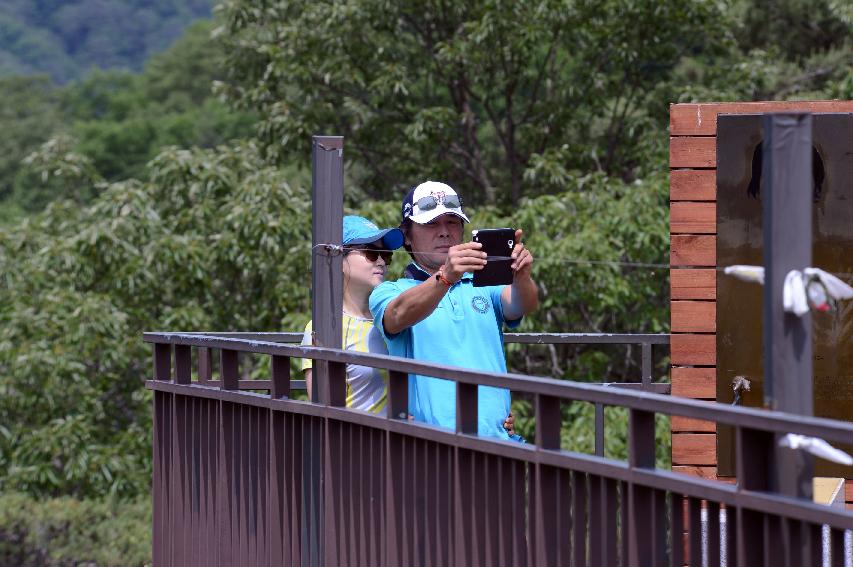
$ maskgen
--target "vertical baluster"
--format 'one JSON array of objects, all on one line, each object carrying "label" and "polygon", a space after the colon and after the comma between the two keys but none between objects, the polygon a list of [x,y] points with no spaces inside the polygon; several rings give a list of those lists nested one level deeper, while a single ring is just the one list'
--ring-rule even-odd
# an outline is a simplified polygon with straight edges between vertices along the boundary
[{"label": "vertical baluster", "polygon": [[[735,431],[736,451],[737,486],[739,490],[767,490],[769,486],[770,470],[773,459],[774,435],[768,432],[738,426]],[[763,515],[759,512],[741,508],[733,510],[732,516],[736,516],[736,551],[738,564],[742,566],[764,565],[764,540]]]},{"label": "vertical baluster", "polygon": [[680,495],[676,493],[670,493],[670,506],[671,526],[670,530],[671,538],[671,558],[670,567],[681,567],[685,564],[684,559],[685,542],[684,537],[684,521],[685,499]]},{"label": "vertical baluster", "polygon": [[595,415],[594,421],[595,433],[595,444],[594,449],[595,455],[603,457],[605,453],[605,417],[604,406],[599,403],[595,403],[594,407]]},{"label": "vertical baluster", "polygon": [[477,425],[478,419],[478,408],[477,385],[461,383],[457,381],[456,412],[456,432],[476,435],[478,431]]},{"label": "vertical baluster", "polygon": [[574,472],[572,486],[572,512],[573,532],[572,536],[573,550],[573,563],[574,567],[579,567],[587,565],[587,547],[586,545],[588,516],[587,511],[587,496],[588,492],[587,481],[587,476],[579,472]]},{"label": "vertical baluster", "polygon": [[708,549],[707,551],[709,567],[716,567],[721,564],[720,559],[720,510],[718,502],[707,501],[707,543]]},{"label": "vertical baluster", "polygon": [[408,418],[408,374],[403,372],[395,371],[389,371],[388,395],[387,406],[387,416],[391,419],[402,419],[404,420]]},{"label": "vertical baluster", "polygon": [[652,378],[652,347],[651,343],[645,342],[641,344],[641,355],[642,373],[641,380],[643,385],[643,389],[650,390]]},{"label": "vertical baluster", "polygon": [[[535,564],[542,565],[556,565],[558,560],[557,554],[558,548],[559,528],[557,507],[558,503],[558,469],[537,463],[534,472],[536,476],[535,491],[531,496],[535,499],[534,538],[531,542],[534,546]],[[537,394],[535,411],[536,427],[536,443],[539,450],[560,450],[561,411],[559,398]]]},{"label": "vertical baluster", "polygon": [[845,533],[843,530],[832,528],[830,531],[830,547],[831,563],[832,567],[843,567],[845,563]]},{"label": "vertical baluster", "polygon": [[805,543],[803,551],[803,565],[806,567],[823,567],[823,530],[821,524],[809,524],[802,522],[802,529]]},{"label": "vertical baluster", "polygon": [[347,391],[346,376],[346,364],[338,362],[328,362],[329,384],[329,406],[343,407],[346,406]]},{"label": "vertical baluster", "polygon": [[652,531],[653,535],[652,546],[653,544],[653,564],[658,565],[665,565],[667,557],[667,543],[666,539],[668,526],[667,523],[667,516],[668,508],[666,502],[666,493],[656,489],[653,493]]},{"label": "vertical baluster", "polygon": [[[628,487],[629,497],[629,512],[630,522],[628,527],[629,543],[629,556],[631,566],[640,565],[643,560],[652,556],[653,526],[652,516],[653,510],[653,489],[630,482]],[[655,469],[655,432],[654,413],[632,409],[629,412],[629,466],[633,469],[637,468],[650,469]]]},{"label": "vertical baluster", "polygon": [[208,382],[212,379],[212,356],[211,349],[204,347],[202,347],[197,350],[198,364],[198,378],[200,383],[204,384]]},{"label": "vertical baluster", "polygon": [[154,379],[161,381],[171,381],[171,359],[172,347],[170,344],[162,343],[155,343],[154,348],[154,371],[155,369]]},{"label": "vertical baluster", "polygon": [[285,399],[291,397],[291,380],[290,357],[278,355],[273,355],[271,363],[271,397],[274,399]]},{"label": "vertical baluster", "polygon": [[690,567],[703,567],[702,556],[703,556],[702,541],[701,500],[693,498],[688,498],[687,501],[689,524],[688,530],[689,548],[689,563]]},{"label": "vertical baluster", "polygon": [[190,384],[191,382],[192,367],[191,354],[191,347],[186,345],[175,345],[175,373],[176,383],[181,384]]},{"label": "vertical baluster", "polygon": [[221,381],[220,388],[226,390],[239,390],[239,366],[238,352],[233,350],[228,350],[222,349],[220,353],[220,376]]}]

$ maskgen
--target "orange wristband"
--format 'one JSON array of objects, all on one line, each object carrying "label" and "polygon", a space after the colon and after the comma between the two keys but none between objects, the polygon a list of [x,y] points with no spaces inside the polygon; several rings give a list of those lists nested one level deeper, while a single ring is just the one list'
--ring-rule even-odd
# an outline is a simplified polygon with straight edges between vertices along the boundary
[{"label": "orange wristband", "polygon": [[443,283],[449,288],[453,286],[453,283],[448,280],[445,276],[443,271],[443,267],[436,272],[435,276],[436,280],[437,280]]}]

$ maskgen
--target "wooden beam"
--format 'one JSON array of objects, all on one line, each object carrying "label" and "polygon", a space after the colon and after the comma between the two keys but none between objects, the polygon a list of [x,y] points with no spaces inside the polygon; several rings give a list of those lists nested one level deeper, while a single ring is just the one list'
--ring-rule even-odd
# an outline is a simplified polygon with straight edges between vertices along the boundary
[{"label": "wooden beam", "polygon": [[703,432],[716,433],[716,423],[714,422],[674,415],[671,418],[671,429],[673,433],[678,432]]},{"label": "wooden beam", "polygon": [[716,234],[717,230],[716,217],[716,202],[671,202],[670,207],[670,234],[686,233],[691,234]]},{"label": "wooden beam", "polygon": [[723,103],[673,104],[670,108],[670,136],[716,136],[717,124],[717,118],[719,114],[758,114],[770,112],[793,111],[820,113],[846,113],[853,112],[853,101],[778,101]]},{"label": "wooden beam", "polygon": [[671,301],[671,331],[675,333],[691,332],[706,333],[712,333],[716,332],[716,302],[702,301]]},{"label": "wooden beam", "polygon": [[670,264],[673,266],[703,266],[716,267],[716,236],[712,235],[671,235],[670,258]]},{"label": "wooden beam", "polygon": [[670,273],[671,295],[671,300],[712,300],[716,299],[716,272],[712,269],[672,269]]},{"label": "wooden beam", "polygon": [[682,200],[687,201],[716,201],[716,169],[685,169],[679,170],[677,169],[670,172],[670,201],[677,201]]},{"label": "wooden beam", "polygon": [[673,365],[684,366],[716,366],[716,334],[671,334],[671,361]]},{"label": "wooden beam", "polygon": [[716,465],[716,435],[711,433],[674,433],[672,436],[672,461],[673,465]]},{"label": "wooden beam", "polygon": [[673,367],[671,377],[671,395],[675,396],[699,399],[716,399],[716,367]]},{"label": "wooden beam", "polygon": [[674,137],[670,139],[670,168],[716,168],[716,137]]},{"label": "wooden beam", "polygon": [[699,477],[710,480],[717,480],[717,468],[713,467],[684,465],[678,465],[676,466],[672,466],[672,471],[682,474],[686,474]]}]

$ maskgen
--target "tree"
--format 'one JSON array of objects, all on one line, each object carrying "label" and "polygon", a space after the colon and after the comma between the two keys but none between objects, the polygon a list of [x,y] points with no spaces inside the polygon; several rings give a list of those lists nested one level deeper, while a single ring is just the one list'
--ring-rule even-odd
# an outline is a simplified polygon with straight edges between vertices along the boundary
[{"label": "tree", "polygon": [[4,134],[0,139],[0,201],[12,193],[14,175],[18,169],[20,161],[42,143],[55,131],[57,124],[61,119],[60,97],[47,77],[36,76],[34,77],[16,77],[0,79],[0,97],[4,101],[0,109],[0,129]]},{"label": "tree", "polygon": [[482,203],[515,203],[520,197],[552,190],[538,173],[559,167],[569,172],[597,170],[629,179],[646,166],[632,146],[644,143],[649,116],[662,117],[666,108],[648,109],[651,92],[685,53],[716,37],[709,30],[720,15],[713,2],[624,0],[568,3],[551,0],[404,3],[370,0],[324,3],[301,1],[258,4],[249,0],[226,0],[221,6],[229,48],[230,83],[223,89],[242,106],[258,110],[265,119],[259,132],[269,151],[281,158],[305,153],[310,133],[332,132],[346,135],[351,154],[365,173],[362,183],[374,197],[388,197],[427,177],[450,180]]},{"label": "tree", "polygon": [[304,282],[309,266],[311,203],[304,188],[286,183],[295,173],[265,165],[253,143],[212,150],[166,150],[152,162],[151,182],[127,181],[102,186],[99,197],[87,208],[63,199],[52,202],[44,212],[0,233],[0,400],[0,490],[19,490],[44,497],[64,494],[86,497],[108,494],[127,496],[145,493],[150,481],[150,398],[141,385],[150,372],[150,355],[140,332],[153,329],[247,329],[270,330],[301,328],[308,319],[308,291]]}]

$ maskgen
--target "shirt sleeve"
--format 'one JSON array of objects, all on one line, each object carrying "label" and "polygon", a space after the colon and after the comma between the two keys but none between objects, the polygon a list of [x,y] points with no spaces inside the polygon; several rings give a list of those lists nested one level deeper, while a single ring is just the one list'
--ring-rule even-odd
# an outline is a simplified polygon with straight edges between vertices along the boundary
[{"label": "shirt sleeve", "polygon": [[[306,326],[301,343],[301,345],[306,346],[313,346],[313,332],[312,321],[309,321]],[[302,363],[301,368],[303,372],[308,369],[312,369],[313,365],[313,359],[302,359]]]},{"label": "shirt sleeve", "polygon": [[520,324],[523,318],[523,316],[513,320],[506,320],[504,317],[501,295],[506,285],[500,285],[498,286],[490,286],[488,288],[493,306],[497,322],[499,326],[505,324],[509,329],[517,328]]},{"label": "shirt sleeve", "polygon": [[369,307],[373,317],[373,324],[379,331],[383,338],[386,342],[393,338],[398,337],[401,333],[390,335],[385,332],[383,318],[385,310],[392,300],[401,294],[403,290],[396,282],[383,282],[372,291],[369,300]]}]

